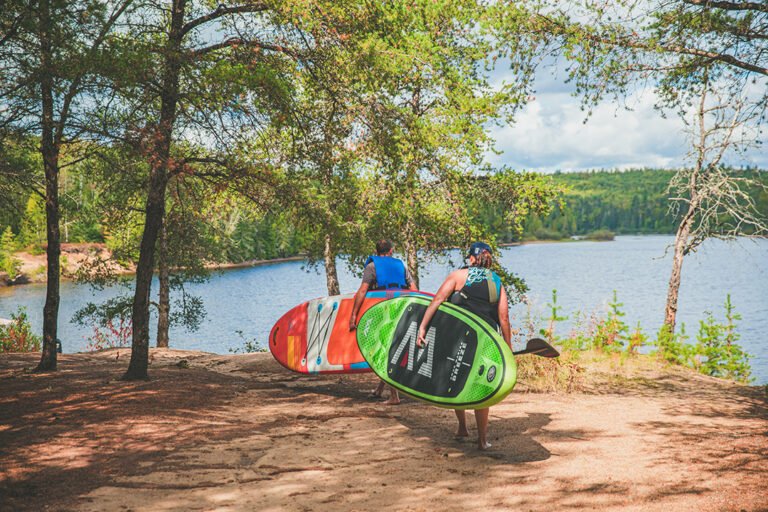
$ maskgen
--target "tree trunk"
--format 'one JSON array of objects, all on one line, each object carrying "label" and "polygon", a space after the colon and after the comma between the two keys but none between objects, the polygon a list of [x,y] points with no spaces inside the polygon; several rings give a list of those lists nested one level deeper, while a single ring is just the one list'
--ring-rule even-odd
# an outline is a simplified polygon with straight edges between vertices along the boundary
[{"label": "tree trunk", "polygon": [[133,304],[132,317],[133,332],[131,358],[128,369],[123,378],[127,380],[148,379],[149,313],[151,283],[154,266],[154,252],[158,236],[163,224],[165,208],[165,196],[170,164],[170,149],[179,96],[179,85],[182,32],[186,0],[173,0],[169,38],[164,64],[160,119],[154,138],[152,154],[148,155],[151,165],[148,194],[145,213],[145,222],[136,274],[136,285]]},{"label": "tree trunk", "polygon": [[326,273],[327,285],[329,296],[340,295],[340,289],[335,259],[336,255],[333,249],[330,235],[326,234],[325,238],[324,255],[324,260]]},{"label": "tree trunk", "polygon": [[693,218],[692,212],[690,210],[682,219],[675,236],[672,272],[669,282],[665,312],[665,317],[664,324],[668,327],[670,334],[675,332],[676,322],[676,317],[678,306],[678,298],[681,279],[681,271],[689,235]]},{"label": "tree trunk", "polygon": [[159,293],[158,306],[157,342],[156,343],[157,347],[167,348],[169,344],[170,282],[167,255],[167,229],[164,223],[159,234],[158,261]]},{"label": "tree trunk", "polygon": [[52,371],[57,369],[57,353],[56,348],[58,315],[60,299],[60,241],[58,188],[59,166],[59,149],[54,139],[55,125],[53,117],[54,108],[53,91],[54,86],[51,71],[52,51],[50,37],[50,9],[48,0],[42,0],[39,5],[40,21],[41,62],[43,73],[41,80],[42,114],[41,150],[45,175],[45,187],[47,246],[46,252],[47,262],[47,274],[46,297],[43,313],[43,340],[42,357],[35,371]]},{"label": "tree trunk", "polygon": [[409,238],[410,228],[407,228],[403,245],[405,256],[405,264],[407,269],[410,273],[414,284],[417,289],[419,288],[419,263],[417,255],[417,248],[415,243]]}]

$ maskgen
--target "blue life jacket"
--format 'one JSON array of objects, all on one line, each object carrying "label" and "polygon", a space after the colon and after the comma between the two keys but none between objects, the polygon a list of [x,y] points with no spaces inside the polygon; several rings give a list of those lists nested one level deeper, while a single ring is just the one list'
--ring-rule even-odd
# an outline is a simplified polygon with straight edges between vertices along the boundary
[{"label": "blue life jacket", "polygon": [[408,285],[406,281],[406,269],[404,263],[399,259],[389,256],[377,256],[371,255],[365,262],[364,267],[373,262],[375,268],[377,289],[398,288],[407,289]]}]

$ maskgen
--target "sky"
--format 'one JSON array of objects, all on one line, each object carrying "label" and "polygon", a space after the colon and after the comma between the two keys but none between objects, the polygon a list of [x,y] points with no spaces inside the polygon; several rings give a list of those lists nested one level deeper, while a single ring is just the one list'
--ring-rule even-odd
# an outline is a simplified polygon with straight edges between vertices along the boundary
[{"label": "sky", "polygon": [[[596,107],[587,121],[585,111],[581,110],[580,100],[571,94],[573,88],[563,81],[564,72],[560,76],[550,67],[537,73],[535,98],[517,114],[515,124],[491,128],[500,155],[488,155],[489,160],[495,167],[504,164],[513,169],[550,173],[557,171],[575,171],[595,169],[660,168],[678,168],[685,165],[688,148],[683,122],[673,112],[665,119],[653,106],[657,98],[651,89],[635,92],[621,104],[607,100]],[[768,170],[768,137],[763,134],[764,146],[751,151],[742,157],[732,157],[725,162],[734,166],[756,166]],[[505,71],[497,70],[493,79],[502,79]],[[632,109],[626,110],[624,103]]]}]

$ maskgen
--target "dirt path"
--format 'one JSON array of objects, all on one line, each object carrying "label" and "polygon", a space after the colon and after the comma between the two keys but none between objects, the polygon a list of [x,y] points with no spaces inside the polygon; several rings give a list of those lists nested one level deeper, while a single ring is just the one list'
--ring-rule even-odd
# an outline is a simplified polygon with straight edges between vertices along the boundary
[{"label": "dirt path", "polygon": [[471,441],[455,441],[453,413],[406,399],[399,407],[387,406],[364,398],[376,382],[372,375],[321,378],[292,375],[274,363],[269,354],[222,356],[192,352],[153,350],[152,381],[130,383],[116,380],[127,366],[128,352],[62,356],[57,374],[35,375],[23,371],[37,363],[37,355],[0,355],[0,510],[158,511],[259,510],[538,510],[749,511],[768,510],[768,413],[764,388],[748,388],[682,372],[636,376],[622,386],[597,386],[603,393],[564,395],[514,393],[491,411],[491,452],[479,453]]}]

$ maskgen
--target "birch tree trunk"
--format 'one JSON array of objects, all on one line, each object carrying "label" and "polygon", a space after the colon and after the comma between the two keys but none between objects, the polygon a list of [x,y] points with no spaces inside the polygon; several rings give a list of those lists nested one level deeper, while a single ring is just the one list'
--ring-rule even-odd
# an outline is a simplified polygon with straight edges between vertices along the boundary
[{"label": "birch tree trunk", "polygon": [[417,252],[418,248],[411,238],[411,229],[409,224],[406,227],[403,244],[405,259],[405,264],[407,269],[411,275],[414,284],[417,289],[419,288],[419,264]]},{"label": "birch tree trunk", "polygon": [[332,243],[330,234],[325,234],[324,257],[324,261],[326,273],[327,287],[329,295],[330,296],[340,295],[340,289],[336,264],[335,259],[336,255]]},{"label": "birch tree trunk", "polygon": [[678,308],[678,299],[681,280],[681,272],[692,221],[692,216],[687,213],[677,230],[675,239],[672,270],[669,282],[666,303],[664,324],[669,327],[669,333],[674,333],[676,325],[676,316]]}]

